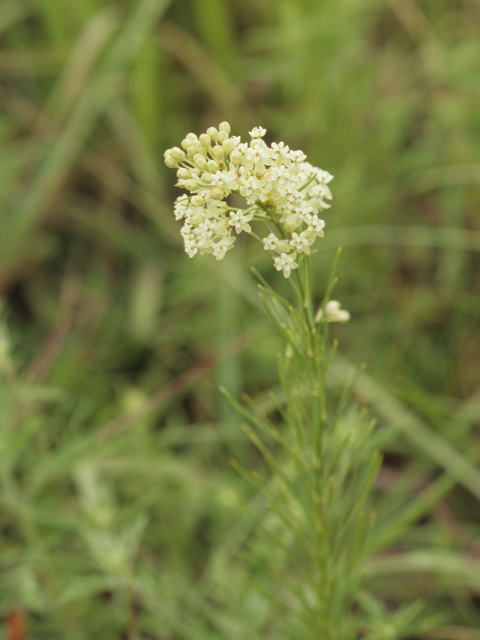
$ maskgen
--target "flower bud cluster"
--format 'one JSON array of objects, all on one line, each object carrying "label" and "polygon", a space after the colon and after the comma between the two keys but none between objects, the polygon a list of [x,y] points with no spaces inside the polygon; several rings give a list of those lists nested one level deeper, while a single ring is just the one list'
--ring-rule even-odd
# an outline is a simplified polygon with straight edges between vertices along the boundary
[{"label": "flower bud cluster", "polygon": [[347,310],[341,309],[340,302],[334,300],[330,300],[325,307],[325,313],[321,308],[319,311],[315,319],[316,323],[324,321],[329,322],[337,322],[344,323],[350,321],[350,314]]},{"label": "flower bud cluster", "polygon": [[[250,143],[242,143],[240,137],[230,135],[230,125],[224,121],[218,128],[212,127],[198,137],[192,133],[188,134],[179,146],[165,151],[165,162],[168,167],[177,169],[178,186],[190,193],[176,200],[174,210],[176,219],[184,221],[182,232],[187,253],[191,258],[197,253],[211,253],[220,261],[233,245],[235,238],[234,233],[251,232],[250,220],[262,221],[272,230],[263,240],[264,248],[275,255],[274,266],[287,277],[298,266],[297,259],[300,253],[308,254],[315,239],[323,236],[325,223],[318,214],[331,206],[326,202],[332,198],[328,184],[334,176],[309,164],[303,152],[290,150],[283,142],[269,146],[263,140],[266,130],[261,127],[254,128],[250,133]],[[227,200],[230,194],[240,194],[250,206],[243,210],[229,206]]]}]

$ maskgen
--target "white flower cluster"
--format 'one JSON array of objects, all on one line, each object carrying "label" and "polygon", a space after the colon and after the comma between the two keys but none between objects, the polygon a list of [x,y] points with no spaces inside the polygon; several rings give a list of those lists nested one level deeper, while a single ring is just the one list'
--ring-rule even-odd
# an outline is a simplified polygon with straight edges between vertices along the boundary
[{"label": "white flower cluster", "polygon": [[[318,217],[321,210],[331,207],[327,202],[332,197],[328,184],[334,176],[309,164],[303,152],[290,150],[283,142],[269,146],[262,139],[267,131],[260,126],[250,131],[251,143],[242,143],[240,137],[230,136],[230,125],[224,121],[218,128],[212,127],[198,137],[190,132],[181,143],[182,149],[175,147],[166,151],[165,162],[168,167],[177,169],[178,185],[191,194],[177,198],[174,208],[176,219],[184,219],[182,233],[187,254],[192,257],[197,253],[212,253],[219,261],[233,245],[235,238],[232,231],[251,233],[250,220],[264,221],[271,231],[263,240],[264,248],[279,255],[274,260],[275,267],[287,277],[298,266],[297,259],[299,254],[308,254],[315,239],[324,235],[324,221]],[[238,194],[244,197],[250,206],[244,210],[229,206],[227,199],[232,194]]]}]

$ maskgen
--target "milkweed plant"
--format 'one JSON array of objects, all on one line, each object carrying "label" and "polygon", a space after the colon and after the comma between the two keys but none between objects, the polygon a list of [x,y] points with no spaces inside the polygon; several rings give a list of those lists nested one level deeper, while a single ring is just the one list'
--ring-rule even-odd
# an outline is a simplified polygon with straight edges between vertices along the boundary
[{"label": "milkweed plant", "polygon": [[[242,232],[253,237],[273,259],[273,266],[292,284],[292,302],[276,292],[255,269],[265,310],[283,336],[286,346],[279,360],[280,394],[272,395],[275,406],[267,412],[246,397],[241,404],[222,388],[223,393],[247,421],[245,429],[270,469],[267,478],[255,471],[250,473],[233,461],[240,473],[262,488],[268,504],[268,516],[260,522],[249,548],[268,548],[272,577],[267,598],[276,600],[283,615],[274,621],[279,638],[327,640],[347,640],[383,637],[369,613],[378,609],[365,594],[361,573],[368,551],[367,541],[373,519],[367,504],[380,463],[373,426],[363,412],[350,405],[346,391],[334,408],[327,397],[325,381],[335,354],[336,343],[330,344],[328,327],[330,322],[347,322],[351,315],[330,297],[335,281],[333,272],[322,300],[315,302],[312,290],[310,266],[313,246],[324,236],[324,214],[330,207],[332,174],[309,164],[304,153],[279,142],[268,145],[263,139],[267,131],[260,126],[251,130],[249,144],[230,134],[230,125],[223,121],[218,128],[212,127],[199,136],[189,133],[179,146],[165,151],[165,165],[177,170],[178,186],[187,192],[174,202],[175,218],[184,223],[181,231],[187,255],[208,254],[221,261]],[[244,198],[244,208],[232,206],[228,200],[232,193]]]}]

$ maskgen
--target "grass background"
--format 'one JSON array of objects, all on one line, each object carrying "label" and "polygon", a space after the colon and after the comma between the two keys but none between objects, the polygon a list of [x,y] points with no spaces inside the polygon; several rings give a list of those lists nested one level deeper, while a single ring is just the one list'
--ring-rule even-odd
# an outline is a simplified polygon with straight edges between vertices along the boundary
[{"label": "grass background", "polygon": [[[461,640],[480,639],[479,457],[480,363],[480,106],[480,3],[476,0],[53,0],[2,0],[0,7],[0,298],[0,638],[170,640],[279,638],[269,597],[269,550],[256,549],[265,561],[248,573],[238,553],[256,523],[267,517],[265,497],[254,493],[227,463],[231,455],[250,469],[263,466],[240,429],[240,421],[218,396],[220,382],[236,397],[244,390],[262,402],[276,379],[275,353],[282,347],[264,315],[247,265],[253,264],[281,289],[283,276],[272,272],[270,259],[250,243],[242,243],[219,264],[208,256],[187,259],[172,212],[174,173],[163,166],[163,152],[185,136],[226,120],[245,138],[250,127],[264,125],[270,137],[306,151],[310,161],[335,175],[333,208],[325,214],[326,232],[314,265],[316,295],[321,296],[337,245],[344,247],[335,295],[352,314],[351,323],[334,329],[341,346],[330,383],[334,397],[355,366],[368,365],[355,391],[355,403],[367,407],[385,432],[383,467],[372,499],[378,514],[366,576],[368,588],[384,598],[384,610],[375,611],[378,639],[421,637]],[[424,597],[429,614],[443,614],[421,633],[410,628],[410,603]],[[389,628],[388,615],[397,615],[397,633]]]}]

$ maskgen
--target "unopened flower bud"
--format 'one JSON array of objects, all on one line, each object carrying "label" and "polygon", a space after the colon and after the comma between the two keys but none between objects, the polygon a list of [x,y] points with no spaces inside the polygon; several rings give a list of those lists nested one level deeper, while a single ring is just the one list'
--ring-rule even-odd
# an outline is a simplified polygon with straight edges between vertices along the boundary
[{"label": "unopened flower bud", "polygon": [[177,168],[178,166],[178,161],[174,159],[170,152],[168,150],[165,154],[164,159],[166,166],[170,168]]},{"label": "unopened flower bud", "polygon": [[239,165],[242,160],[242,153],[236,149],[234,149],[231,153],[230,157],[230,161],[235,165]]},{"label": "unopened flower bud", "polygon": [[228,134],[224,131],[219,131],[216,139],[218,144],[219,143],[223,143],[228,138]]},{"label": "unopened flower bud", "polygon": [[181,143],[181,146],[186,150],[190,146],[193,144],[197,144],[198,142],[198,138],[195,134],[191,133],[189,133]]},{"label": "unopened flower bud", "polygon": [[190,219],[192,224],[196,226],[200,225],[204,220],[204,217],[200,215],[196,214],[192,214]]},{"label": "unopened flower bud", "polygon": [[227,153],[231,153],[234,149],[234,144],[232,140],[228,138],[222,142],[222,146],[225,152]]},{"label": "unopened flower bud", "polygon": [[180,168],[177,172],[177,176],[179,179],[183,179],[186,180],[192,178],[192,175],[190,171],[184,168]]},{"label": "unopened flower bud", "polygon": [[175,159],[180,160],[184,160],[185,158],[185,152],[179,148],[177,147],[173,147],[170,151],[171,154]]},{"label": "unopened flower bud", "polygon": [[217,130],[215,127],[211,127],[207,129],[207,133],[211,140],[215,141],[217,138]]},{"label": "unopened flower bud", "polygon": [[212,174],[207,172],[204,172],[201,177],[203,183],[209,184],[212,182],[213,178],[212,179]]},{"label": "unopened flower bud", "polygon": [[187,190],[192,191],[196,190],[198,189],[198,185],[197,181],[193,180],[187,180],[184,185]]},{"label": "unopened flower bud", "polygon": [[199,136],[199,138],[200,142],[207,147],[211,146],[211,140],[210,136],[204,133]]},{"label": "unopened flower bud", "polygon": [[229,135],[231,130],[230,126],[228,122],[224,121],[219,126],[219,130],[227,133],[227,135]]},{"label": "unopened flower bud", "polygon": [[225,195],[223,191],[222,190],[218,188],[214,188],[213,190],[212,188],[211,195],[212,199],[219,200],[223,199],[224,195]]},{"label": "unopened flower bud", "polygon": [[198,195],[194,195],[191,199],[191,204],[196,207],[199,207],[204,205],[205,201],[204,197]]},{"label": "unopened flower bud", "polygon": [[214,146],[212,150],[212,154],[217,158],[220,160],[221,159],[223,159],[224,155],[224,151],[222,147],[220,146]]},{"label": "unopened flower bud", "polygon": [[209,159],[207,163],[207,167],[208,171],[212,172],[216,172],[218,169],[218,163],[212,159]]},{"label": "unopened flower bud", "polygon": [[195,164],[198,169],[205,170],[207,167],[207,162],[204,156],[200,154],[196,154],[193,159],[193,160]]}]

